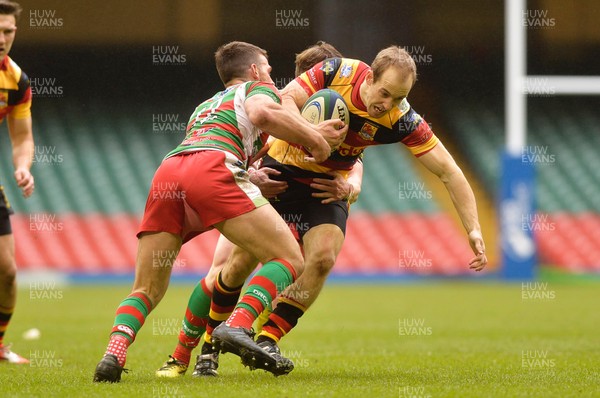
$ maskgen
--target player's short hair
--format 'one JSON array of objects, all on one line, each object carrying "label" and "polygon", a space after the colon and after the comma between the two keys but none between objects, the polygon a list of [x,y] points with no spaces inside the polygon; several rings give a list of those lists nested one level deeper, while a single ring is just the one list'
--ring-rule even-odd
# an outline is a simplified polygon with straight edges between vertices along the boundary
[{"label": "player's short hair", "polygon": [[223,83],[226,84],[233,79],[238,78],[244,78],[248,75],[248,71],[251,65],[259,62],[260,54],[268,58],[267,51],[249,43],[238,41],[234,41],[219,47],[215,53],[215,60],[218,73]]},{"label": "player's short hair", "polygon": [[5,0],[0,0],[0,15],[13,15],[17,20],[22,10],[22,8],[18,3]]},{"label": "player's short hair", "polygon": [[312,67],[316,64],[328,58],[338,57],[342,57],[342,54],[332,45],[323,41],[318,41],[317,43],[307,48],[300,53],[296,54],[295,63],[295,76],[298,76]]},{"label": "player's short hair", "polygon": [[413,79],[413,85],[417,78],[416,63],[409,53],[404,48],[393,45],[382,50],[377,54],[371,66],[374,82],[376,82],[387,69],[393,66],[406,71],[412,75]]}]

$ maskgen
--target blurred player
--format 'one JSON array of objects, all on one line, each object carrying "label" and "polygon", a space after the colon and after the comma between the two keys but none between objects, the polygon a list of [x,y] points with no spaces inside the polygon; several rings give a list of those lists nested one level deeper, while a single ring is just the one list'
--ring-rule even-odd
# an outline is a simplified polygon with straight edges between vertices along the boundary
[{"label": "blurred player", "polygon": [[[21,11],[20,4],[8,1],[0,0],[0,122],[6,117],[12,149],[13,163],[15,169],[14,177],[24,196],[28,197],[34,192],[34,178],[30,172],[34,151],[34,144],[32,130],[32,122],[30,110],[32,94],[28,77],[8,55],[15,38],[16,28],[16,21]],[[29,363],[29,361],[13,352],[3,342],[3,338],[14,310],[16,302],[16,268],[14,248],[14,241],[9,216],[13,211],[5,196],[2,185],[0,185],[0,316],[0,362],[23,364]]]},{"label": "blurred player", "polygon": [[[229,291],[223,291],[222,287],[217,287],[217,294],[212,293],[218,274],[225,264],[235,246],[221,235],[218,240],[216,247],[212,265],[208,273],[196,286],[190,297],[179,336],[179,341],[172,355],[155,374],[160,377],[177,377],[183,375],[188,369],[192,350],[199,344],[201,335],[206,331],[204,342],[192,376],[216,376],[218,365],[218,352],[213,349],[210,336],[212,331],[218,324],[214,319],[209,320],[209,310],[211,306],[211,296],[213,301],[211,314],[213,318],[225,319],[229,314],[237,302],[240,292],[239,288]],[[327,58],[341,57],[340,53],[330,44],[321,41],[296,55],[295,64],[295,75],[297,76]],[[287,189],[287,182],[274,180],[281,172],[268,167],[256,168],[249,168],[250,180],[261,189],[263,196],[270,198],[282,193]],[[359,188],[362,175],[362,163],[358,164],[353,170],[356,182]],[[348,192],[352,189],[347,182],[342,192]],[[221,311],[225,313],[225,317],[220,316]],[[345,194],[339,193],[341,199]],[[269,311],[265,310],[268,316]]]},{"label": "blurred player", "polygon": [[[155,174],[140,229],[135,280],[132,292],[118,307],[108,347],[94,374],[94,382],[119,382],[125,364],[127,351],[151,310],[158,304],[166,292],[173,263],[183,243],[214,227],[229,239],[249,251],[265,264],[249,282],[253,289],[240,300],[244,308],[238,310],[238,318],[230,320],[224,339],[230,348],[240,354],[248,354],[256,367],[272,371],[282,364],[255,344],[246,324],[253,321],[252,311],[261,312],[264,306],[263,297],[271,297],[269,302],[286,286],[292,283],[303,270],[303,259],[297,243],[283,221],[249,178],[246,167],[267,140],[266,130],[274,136],[308,146],[315,161],[323,161],[344,137],[347,128],[339,130],[341,121],[335,120],[313,126],[280,106],[280,96],[272,81],[266,51],[245,42],[232,42],[219,48],[215,55],[217,69],[226,89],[198,106],[190,119],[185,140],[165,157]],[[161,266],[154,261],[157,254],[168,259],[168,266]],[[229,275],[226,266],[218,277],[227,284]]]}]

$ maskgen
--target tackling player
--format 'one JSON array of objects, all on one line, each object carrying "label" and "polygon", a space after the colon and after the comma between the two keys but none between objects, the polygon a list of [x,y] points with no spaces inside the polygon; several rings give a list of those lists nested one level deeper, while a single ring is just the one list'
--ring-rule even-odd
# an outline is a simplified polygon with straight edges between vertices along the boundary
[{"label": "tackling player", "polygon": [[[249,282],[253,289],[244,296],[234,318],[229,319],[223,338],[229,348],[242,355],[256,367],[275,372],[283,364],[255,344],[246,325],[253,320],[253,313],[259,311],[303,272],[303,259],[296,241],[283,220],[250,181],[246,168],[267,140],[266,130],[274,136],[307,146],[315,160],[321,163],[343,139],[348,127],[339,129],[341,122],[335,119],[315,126],[281,107],[279,94],[270,77],[271,70],[265,50],[245,42],[232,42],[219,48],[215,55],[217,69],[226,89],[199,105],[191,116],[184,141],[167,155],[155,173],[138,235],[139,241],[134,285],[131,293],[118,307],[109,343],[104,356],[97,366],[94,375],[94,382],[119,382],[128,350],[151,310],[158,304],[166,292],[173,263],[183,243],[214,227],[234,243],[244,248],[265,264]],[[170,266],[158,266],[154,260],[157,254],[168,259]],[[225,266],[219,277],[228,285],[231,271]]]},{"label": "tackling player", "polygon": [[[14,169],[14,177],[24,196],[28,197],[34,192],[34,179],[30,171],[34,154],[34,145],[30,107],[32,94],[28,77],[8,55],[15,38],[16,28],[16,21],[21,11],[20,5],[13,2],[0,0],[0,122],[6,117],[12,149],[12,153]],[[30,363],[28,360],[11,351],[9,347],[3,344],[3,338],[14,310],[16,302],[16,270],[14,242],[9,216],[13,211],[4,193],[2,185],[0,185],[0,362],[23,364]]]}]

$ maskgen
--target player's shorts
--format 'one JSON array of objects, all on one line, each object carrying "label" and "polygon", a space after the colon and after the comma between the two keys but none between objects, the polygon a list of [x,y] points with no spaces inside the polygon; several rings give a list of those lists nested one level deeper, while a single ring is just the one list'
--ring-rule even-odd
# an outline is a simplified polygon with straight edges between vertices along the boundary
[{"label": "player's shorts", "polygon": [[0,235],[8,235],[12,234],[12,230],[9,216],[15,213],[14,212],[11,206],[9,201],[7,199],[4,191],[4,187],[0,183]]},{"label": "player's shorts", "polygon": [[313,178],[332,178],[330,175],[303,170],[296,167],[282,164],[267,155],[263,159],[263,166],[272,168],[281,172],[280,176],[270,176],[276,180],[282,180],[287,182],[288,188],[285,192],[270,199],[271,203],[288,225],[296,237],[301,239],[308,230],[321,224],[333,224],[338,226],[345,235],[349,206],[347,201],[337,201],[327,204],[321,204],[322,198],[313,198],[311,193],[320,192],[310,187]]},{"label": "player's shorts", "polygon": [[268,203],[255,185],[250,182],[248,173],[243,168],[243,163],[233,155],[222,151],[205,150],[175,155],[164,160],[155,173],[148,197],[142,222],[137,236],[144,232],[167,232],[181,236],[184,243],[196,236],[213,228],[215,224],[244,214]]}]

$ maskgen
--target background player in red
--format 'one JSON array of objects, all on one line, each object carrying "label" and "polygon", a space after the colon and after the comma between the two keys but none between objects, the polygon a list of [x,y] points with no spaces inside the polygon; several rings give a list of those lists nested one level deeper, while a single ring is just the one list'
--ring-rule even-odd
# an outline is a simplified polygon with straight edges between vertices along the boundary
[{"label": "background player in red", "polygon": [[[219,309],[225,309],[226,318],[237,301],[240,293],[237,289],[232,292],[225,292],[217,287],[217,293],[213,296],[214,287],[218,274],[226,263],[235,245],[221,235],[218,240],[210,270],[207,274],[196,286],[189,299],[178,340],[178,344],[170,358],[155,374],[160,377],[177,377],[185,374],[189,365],[192,350],[199,344],[201,335],[206,332],[200,355],[198,356],[193,376],[216,376],[218,365],[218,352],[213,349],[210,337],[211,332],[217,324],[214,318],[219,318]],[[330,44],[321,41],[296,55],[295,64],[295,75],[297,76],[327,58],[341,57],[340,53]],[[270,167],[249,167],[250,180],[258,186],[265,197],[270,198],[282,193],[287,189],[287,182],[274,180],[281,172]],[[340,179],[340,187],[330,193],[341,199],[346,196],[353,189],[351,184],[344,179]],[[359,161],[353,169],[352,174],[353,183],[360,188],[362,176],[362,165]],[[209,310],[211,306],[211,297],[215,298],[210,321]],[[266,309],[260,317],[271,312]]]},{"label": "background player in red", "polygon": [[[18,3],[6,1],[0,1],[0,122],[6,117],[12,149],[15,180],[25,197],[29,197],[34,191],[34,179],[30,171],[34,154],[34,143],[32,131],[32,122],[30,110],[32,95],[28,77],[8,55],[14,41],[16,32],[16,20],[22,10]],[[14,242],[9,216],[13,211],[4,193],[3,188],[0,184],[0,361],[5,361],[11,363],[29,363],[29,361],[13,352],[4,344],[3,339],[16,304],[16,268]]]},{"label": "background player in red", "polygon": [[[95,369],[94,382],[119,382],[128,350],[151,310],[160,302],[168,286],[172,266],[183,243],[214,227],[233,242],[249,251],[263,262],[263,267],[250,282],[255,288],[241,299],[247,308],[239,311],[237,319],[229,323],[226,335],[228,345],[241,354],[248,353],[255,366],[272,371],[280,366],[280,362],[264,352],[250,337],[245,324],[252,321],[252,311],[262,311],[262,296],[272,296],[271,300],[303,271],[303,259],[297,243],[283,221],[249,178],[246,168],[267,139],[266,131],[278,137],[308,146],[316,162],[324,160],[345,135],[347,128],[339,129],[341,121],[333,120],[314,126],[286,110],[279,104],[280,97],[272,82],[266,51],[248,43],[232,42],[219,48],[215,55],[217,69],[226,89],[199,105],[191,116],[184,141],[167,155],[155,173],[138,235],[139,241],[134,285],[131,293],[118,307],[109,343],[104,356]],[[157,266],[155,260],[157,254],[169,260],[170,266]],[[226,267],[220,275],[224,285],[229,281]]]}]

